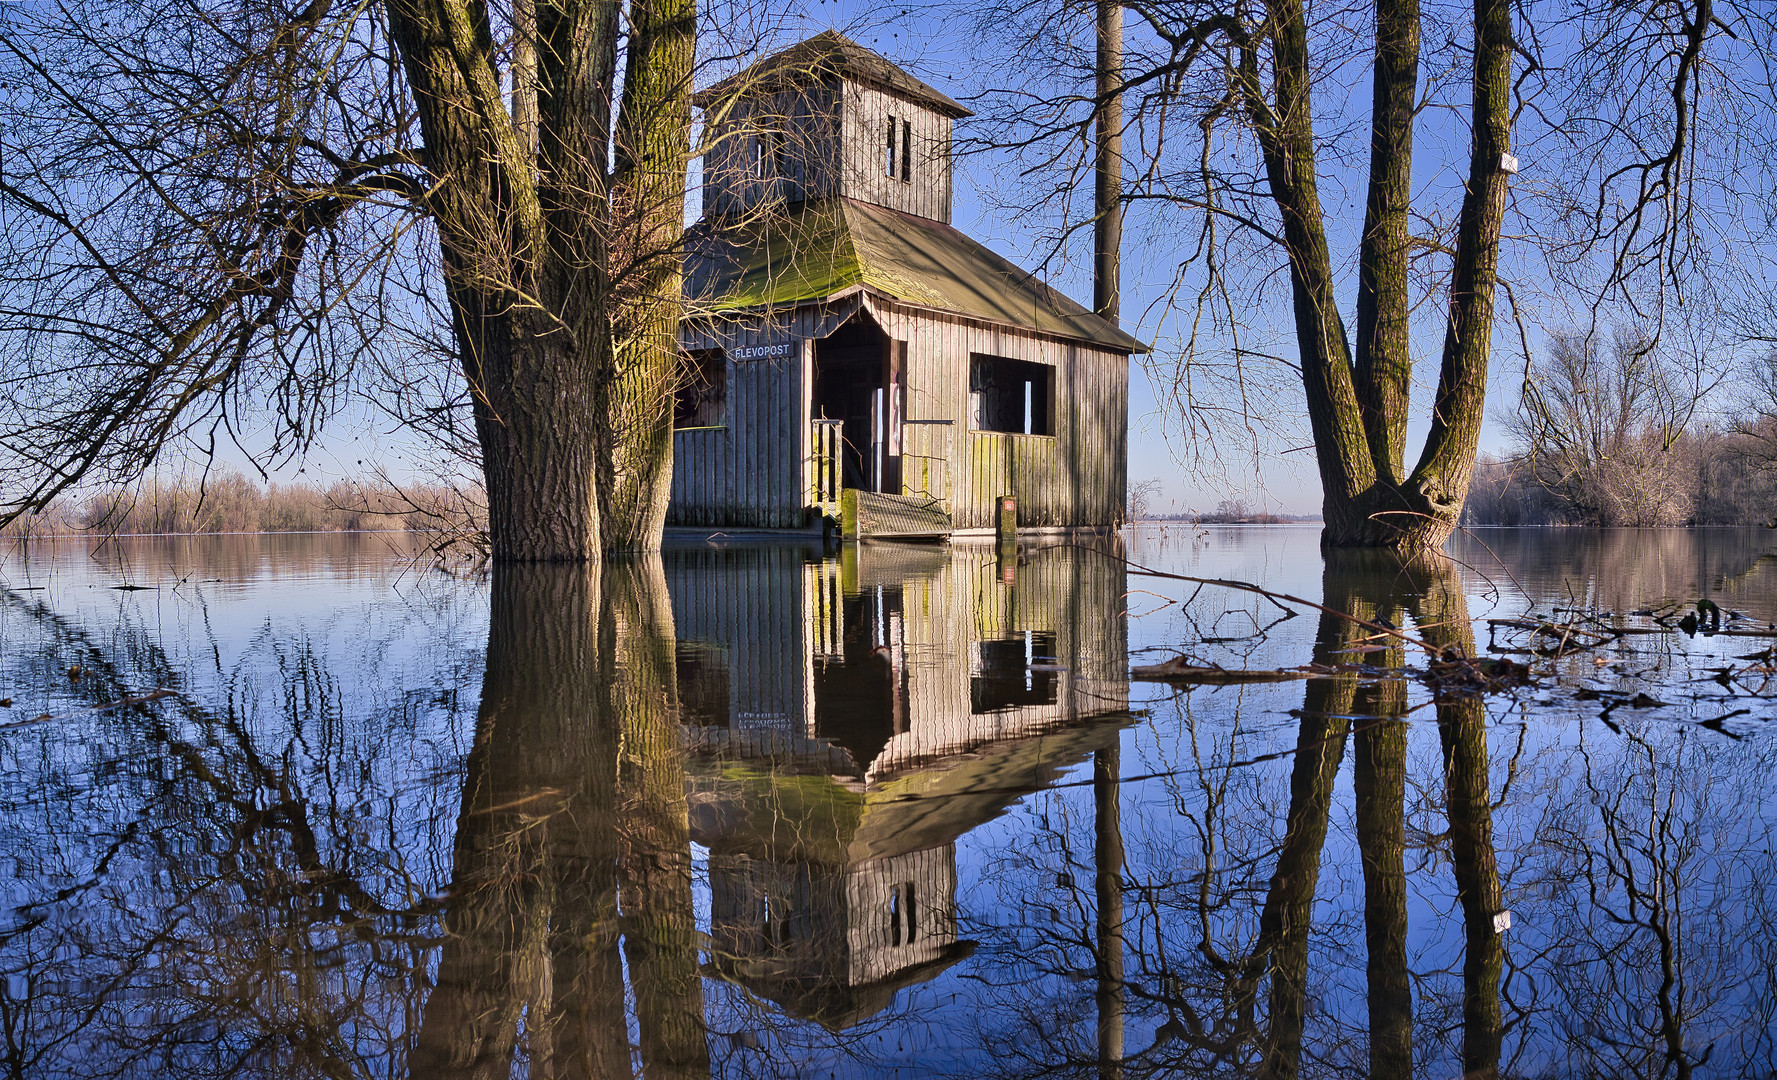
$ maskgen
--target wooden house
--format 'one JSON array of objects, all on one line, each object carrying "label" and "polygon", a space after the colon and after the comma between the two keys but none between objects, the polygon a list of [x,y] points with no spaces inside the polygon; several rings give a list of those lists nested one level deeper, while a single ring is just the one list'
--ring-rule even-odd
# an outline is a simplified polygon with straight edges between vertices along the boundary
[{"label": "wooden house", "polygon": [[676,637],[676,693],[689,746],[688,795],[691,838],[709,853],[711,973],[831,1028],[846,1028],[886,1008],[899,989],[933,978],[973,949],[958,933],[956,844],[965,834],[1116,742],[1129,716],[1125,564],[1105,553],[1071,545],[1038,549],[1017,565],[1002,562],[988,545],[848,545],[842,558],[824,560],[793,544],[671,548],[665,559]]},{"label": "wooden house", "polygon": [[796,528],[835,514],[844,500],[876,509],[880,521],[905,510],[945,531],[993,528],[1000,496],[1015,498],[1020,527],[1100,527],[1121,523],[1126,484],[1128,358],[1141,344],[952,226],[952,123],[970,111],[868,49],[829,31],[774,55],[699,95],[712,145],[704,160],[703,218],[690,234],[682,341],[691,374],[678,394],[669,524],[678,526]]}]

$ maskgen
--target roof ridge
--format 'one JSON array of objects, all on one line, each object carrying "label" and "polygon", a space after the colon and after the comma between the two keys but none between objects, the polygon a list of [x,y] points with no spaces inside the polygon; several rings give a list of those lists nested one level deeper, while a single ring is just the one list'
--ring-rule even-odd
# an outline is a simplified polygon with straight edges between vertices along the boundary
[{"label": "roof ridge", "polygon": [[718,82],[693,96],[698,105],[707,106],[710,101],[797,76],[819,77],[832,73],[927,105],[956,118],[973,115],[968,108],[913,75],[893,61],[831,28],[764,56],[740,72]]}]

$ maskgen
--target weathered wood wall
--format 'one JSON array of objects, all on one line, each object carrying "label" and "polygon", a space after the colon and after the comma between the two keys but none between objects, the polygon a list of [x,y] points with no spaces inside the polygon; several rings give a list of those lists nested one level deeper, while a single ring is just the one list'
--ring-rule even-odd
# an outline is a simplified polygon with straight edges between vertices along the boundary
[{"label": "weathered wood wall", "polygon": [[[703,161],[703,214],[709,218],[732,219],[777,203],[810,200],[840,194],[842,172],[839,161],[842,96],[837,81],[749,96],[735,101],[727,114],[716,120]],[[787,168],[780,171],[773,160],[764,176],[757,175],[756,164],[760,143],[782,135]]]},{"label": "weathered wood wall", "polygon": [[[709,146],[703,158],[703,212],[706,217],[730,220],[782,202],[795,202],[841,195],[947,223],[951,220],[953,185],[951,155],[952,121],[948,116],[883,91],[846,80],[742,97],[714,124]],[[897,149],[903,139],[903,122],[912,124],[909,178],[885,171],[889,116],[895,117]],[[775,160],[774,141],[781,137],[784,145],[782,169]],[[764,176],[757,170],[761,145],[768,151]]]},{"label": "weathered wood wall", "polygon": [[[727,393],[723,424],[712,427],[677,429],[674,434],[674,466],[667,522],[672,526],[795,528],[808,524],[813,491],[813,452],[810,407],[814,344],[857,308],[855,298],[850,304],[818,305],[730,320],[705,319],[684,325],[680,342],[688,350],[718,348],[726,350]],[[732,358],[744,350],[785,343],[793,346],[789,356],[739,360]]]},{"label": "weathered wood wall", "polygon": [[[1018,500],[1021,527],[1110,526],[1122,522],[1126,490],[1128,359],[1119,353],[949,314],[871,300],[869,310],[888,335],[907,342],[903,493],[944,498],[956,528],[992,528],[996,498],[1009,493]],[[678,526],[791,528],[807,524],[813,511],[813,455],[809,388],[813,383],[814,340],[830,332],[859,303],[855,297],[846,303],[687,328],[685,347],[738,350],[776,342],[794,342],[794,357],[727,362],[727,409],[723,426],[675,432],[675,466],[668,522]],[[969,363],[975,353],[1045,364],[1055,369],[1053,435],[1017,435],[973,430],[969,418]]]},{"label": "weathered wood wall", "polygon": [[[952,204],[951,119],[927,107],[871,87],[847,81],[843,85],[843,151],[842,195],[949,224]],[[888,176],[885,168],[889,117],[893,116],[897,125],[896,146],[900,146],[903,121],[912,123],[911,176],[901,180],[898,161],[895,177]]]},{"label": "weathered wood wall", "polygon": [[[994,499],[1008,493],[1018,499],[1021,527],[1105,526],[1122,523],[1127,480],[1127,423],[1128,359],[1119,353],[962,317],[875,301],[868,306],[890,336],[907,341],[907,420],[948,422],[952,459],[947,480],[952,519],[957,528],[991,528],[994,523]],[[969,363],[972,354],[1000,356],[1048,365],[1055,369],[1054,435],[1017,435],[971,430],[969,403]]]}]

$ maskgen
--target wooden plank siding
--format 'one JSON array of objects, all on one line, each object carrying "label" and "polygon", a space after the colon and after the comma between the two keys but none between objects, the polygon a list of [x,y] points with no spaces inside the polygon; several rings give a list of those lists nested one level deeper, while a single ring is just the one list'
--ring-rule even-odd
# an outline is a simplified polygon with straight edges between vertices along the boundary
[{"label": "wooden plank siding", "polygon": [[810,522],[814,446],[810,410],[814,344],[858,308],[855,297],[850,304],[805,305],[790,311],[721,320],[705,319],[687,323],[680,335],[684,349],[722,348],[728,352],[786,341],[794,346],[789,356],[765,359],[724,361],[727,395],[723,425],[717,427],[682,429],[674,432],[674,467],[667,521],[671,526],[797,528]]},{"label": "wooden plank siding", "polygon": [[[887,335],[907,343],[903,493],[944,499],[956,528],[992,528],[997,497],[1009,493],[1018,500],[1020,527],[1089,527],[1121,524],[1126,490],[1128,361],[1121,353],[986,321],[868,298],[861,303]],[[814,447],[810,413],[815,343],[858,310],[858,295],[835,303],[804,305],[790,311],[686,324],[684,347],[736,350],[785,341],[795,345],[789,357],[726,362],[727,402],[724,426],[675,431],[675,463],[668,523],[676,526],[796,528],[813,520]],[[971,430],[969,395],[970,358],[979,353],[1054,367],[1053,435],[1019,435]]]},{"label": "wooden plank siding", "polygon": [[[957,528],[992,528],[996,497],[1011,493],[1018,501],[1021,527],[1106,526],[1122,522],[1127,479],[1127,421],[1128,359],[1122,354],[1007,326],[871,299],[865,304],[890,336],[907,341],[907,420],[948,422],[950,433],[949,506]],[[969,364],[974,353],[1045,364],[1055,369],[1054,435],[1036,436],[973,431],[969,419]]]},{"label": "wooden plank siding", "polygon": [[[951,119],[927,106],[913,103],[877,88],[849,81],[843,82],[842,150],[838,159],[844,163],[840,194],[866,202],[949,224],[952,204]],[[896,176],[887,176],[886,161],[889,117],[896,122],[896,147],[900,147],[905,122],[912,125],[909,179],[900,179],[898,160]]]},{"label": "wooden plank siding", "polygon": [[[788,202],[800,202],[839,194],[842,176],[839,164],[841,93],[836,80],[739,98],[714,125],[714,134],[703,157],[703,212],[705,217],[730,220]],[[756,166],[763,140],[768,157],[765,175],[759,175]],[[783,139],[783,160],[779,163],[771,140]]]}]

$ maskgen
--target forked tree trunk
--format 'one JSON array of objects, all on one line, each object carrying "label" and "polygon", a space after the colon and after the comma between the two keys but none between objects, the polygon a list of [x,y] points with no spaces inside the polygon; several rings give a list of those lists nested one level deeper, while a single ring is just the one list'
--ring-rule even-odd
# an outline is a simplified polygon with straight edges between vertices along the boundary
[{"label": "forked tree trunk", "polygon": [[1371,173],[1360,262],[1357,350],[1354,358],[1340,313],[1318,190],[1306,14],[1301,0],[1266,0],[1274,73],[1269,94],[1262,85],[1258,47],[1246,46],[1238,78],[1262,149],[1270,190],[1280,212],[1289,263],[1301,370],[1324,495],[1323,547],[1384,547],[1404,551],[1441,547],[1457,524],[1470,481],[1484,412],[1499,234],[1504,212],[1511,119],[1508,101],[1512,44],[1509,0],[1474,0],[1473,147],[1452,277],[1448,322],[1430,432],[1416,467],[1406,474],[1404,456],[1410,372],[1407,265],[1413,110],[1417,89],[1419,14],[1416,0],[1377,0],[1377,56],[1374,75]]},{"label": "forked tree trunk", "polygon": [[600,0],[564,0],[515,8],[510,95],[501,72],[503,46],[493,40],[485,13],[469,0],[384,0],[419,116],[430,179],[426,204],[438,229],[457,346],[471,395],[487,487],[492,554],[497,562],[590,560],[612,549],[658,546],[671,467],[671,408],[696,6],[694,0],[642,0],[630,6],[629,49],[621,114],[612,122],[621,5]]}]

